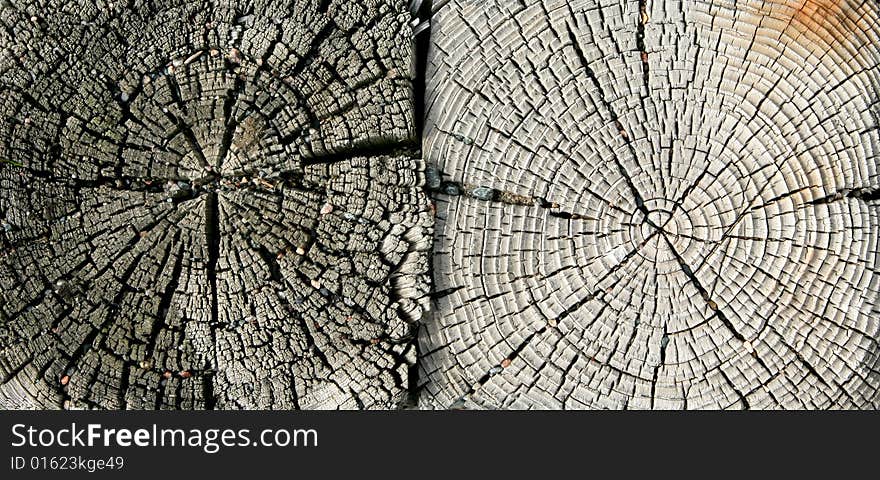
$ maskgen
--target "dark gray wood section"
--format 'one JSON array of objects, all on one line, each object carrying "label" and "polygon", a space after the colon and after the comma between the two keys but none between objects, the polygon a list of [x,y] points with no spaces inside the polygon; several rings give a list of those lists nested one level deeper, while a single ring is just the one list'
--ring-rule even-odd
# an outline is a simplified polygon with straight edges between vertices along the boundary
[{"label": "dark gray wood section", "polygon": [[423,187],[424,167],[417,158],[413,89],[413,42],[407,3],[395,0],[349,1],[23,1],[0,1],[0,307],[0,404],[4,408],[198,409],[203,408],[394,408],[406,399],[416,353],[412,334],[426,307],[433,214]]}]

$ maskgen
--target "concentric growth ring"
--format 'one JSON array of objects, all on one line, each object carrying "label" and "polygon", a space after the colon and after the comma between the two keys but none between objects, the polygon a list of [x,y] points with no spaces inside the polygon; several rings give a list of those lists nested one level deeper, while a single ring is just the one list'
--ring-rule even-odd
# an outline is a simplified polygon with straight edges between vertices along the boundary
[{"label": "concentric growth ring", "polygon": [[534,408],[665,408],[878,407],[879,257],[877,96],[880,91],[880,10],[875,3],[808,0],[596,3],[548,0],[530,3],[449,1],[432,20],[433,53],[429,59],[425,156],[450,182],[487,187],[531,202],[444,195],[439,205],[435,260],[437,308],[421,339],[423,405]]},{"label": "concentric growth ring", "polygon": [[423,187],[422,163],[411,156],[414,141],[411,34],[405,1],[221,2],[224,6],[183,1],[135,2],[135,6],[82,2],[16,2],[0,11],[0,159],[0,213],[4,227],[0,265],[3,304],[0,314],[0,406],[37,408],[389,408],[405,400],[415,353],[411,334],[425,307],[432,218]]}]

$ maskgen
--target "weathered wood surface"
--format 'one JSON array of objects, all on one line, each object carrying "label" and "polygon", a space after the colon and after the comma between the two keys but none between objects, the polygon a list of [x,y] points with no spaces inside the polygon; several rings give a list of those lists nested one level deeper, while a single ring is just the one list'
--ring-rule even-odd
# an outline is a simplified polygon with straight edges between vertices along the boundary
[{"label": "weathered wood surface", "polygon": [[880,4],[872,0],[601,0],[481,1],[451,0],[435,2],[427,80],[424,156],[442,177],[431,176],[438,199],[434,262],[436,309],[420,335],[422,407],[558,408],[879,408],[880,206],[880,130]]},{"label": "weathered wood surface", "polygon": [[0,407],[13,408],[393,408],[405,400],[415,356],[414,327],[426,306],[432,218],[421,161],[415,160],[416,130],[413,114],[413,45],[407,5],[403,0],[206,2],[196,1],[0,1],[0,283]]},{"label": "weathered wood surface", "polygon": [[[874,0],[539,0],[433,1],[422,143],[428,172],[416,151],[413,33],[405,0],[302,0],[245,2],[0,0],[0,406],[7,408],[395,408],[415,392],[422,408],[877,408],[880,404],[880,210],[880,5]],[[422,188],[426,181],[436,200],[433,310],[426,318],[433,209]],[[414,327],[421,318],[419,377],[414,379]]]}]

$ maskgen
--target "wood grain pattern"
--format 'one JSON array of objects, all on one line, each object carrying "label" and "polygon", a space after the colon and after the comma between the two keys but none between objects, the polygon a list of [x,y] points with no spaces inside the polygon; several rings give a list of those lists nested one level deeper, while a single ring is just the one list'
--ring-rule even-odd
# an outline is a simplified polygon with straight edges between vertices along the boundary
[{"label": "wood grain pattern", "polygon": [[[519,2],[450,0],[437,7],[432,20],[432,50],[428,62],[424,154],[440,181],[434,262],[435,312],[420,337],[422,406],[485,408],[877,408],[880,404],[880,262],[880,136],[878,132],[880,6],[875,2],[712,0],[694,2],[591,0]],[[504,192],[528,202],[506,202],[503,195],[477,195],[473,192]]]},{"label": "wood grain pattern", "polygon": [[6,1],[0,9],[0,193],[0,408],[202,409],[213,408],[393,408],[406,401],[415,351],[413,331],[427,303],[431,217],[415,138],[412,41],[406,2],[393,0],[350,1],[156,2]]}]

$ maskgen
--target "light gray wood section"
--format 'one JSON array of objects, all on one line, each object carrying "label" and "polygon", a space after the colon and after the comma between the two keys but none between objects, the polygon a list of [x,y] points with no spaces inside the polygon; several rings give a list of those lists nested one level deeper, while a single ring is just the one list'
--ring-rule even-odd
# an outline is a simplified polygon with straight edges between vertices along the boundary
[{"label": "light gray wood section", "polygon": [[532,2],[453,0],[435,3],[427,77],[424,155],[438,179],[434,269],[436,309],[420,335],[422,407],[459,406],[493,408],[877,408],[880,404],[878,272],[880,108],[880,7],[876,2],[808,0],[691,1],[545,0]]}]

